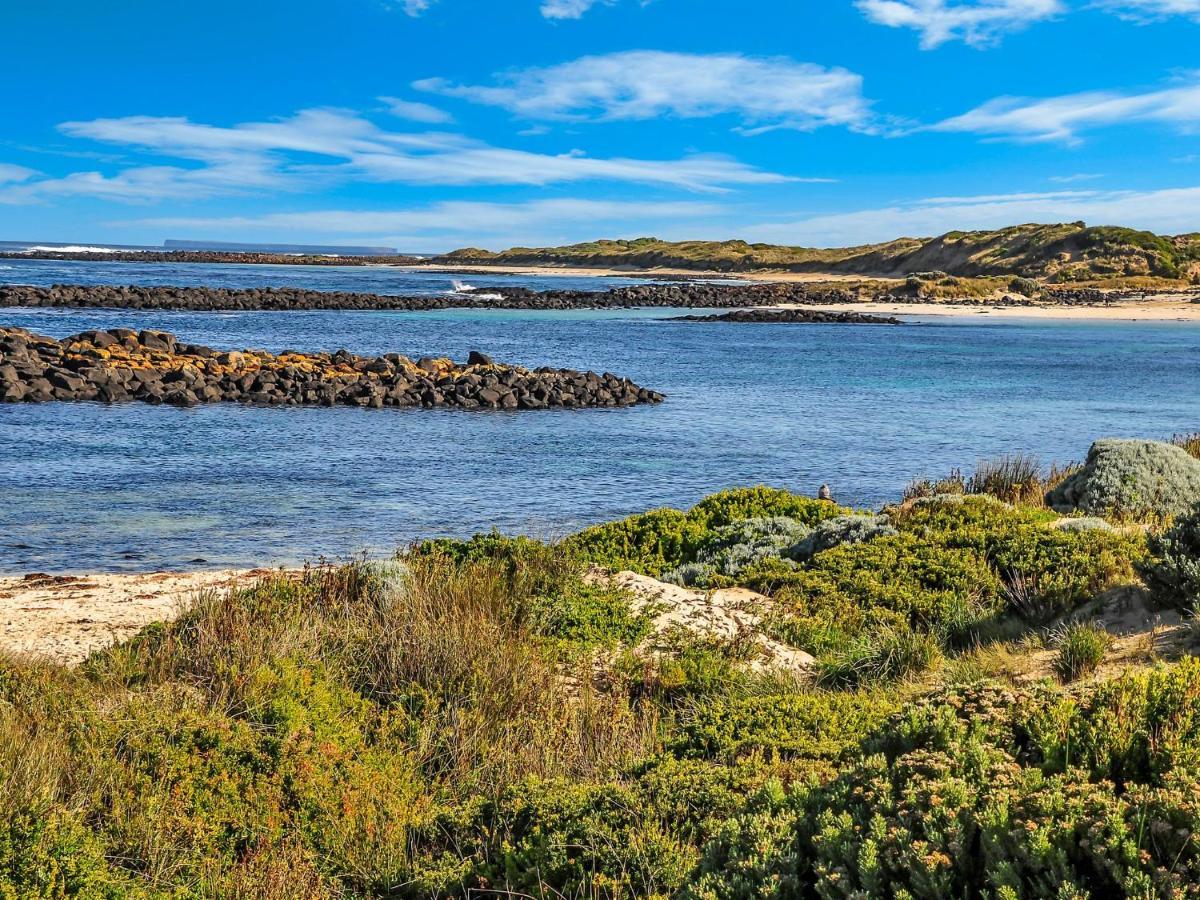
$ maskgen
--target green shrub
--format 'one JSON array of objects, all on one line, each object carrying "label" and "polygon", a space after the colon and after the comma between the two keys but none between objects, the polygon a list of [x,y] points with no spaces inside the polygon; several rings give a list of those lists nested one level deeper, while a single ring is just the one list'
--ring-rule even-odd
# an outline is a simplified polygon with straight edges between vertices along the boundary
[{"label": "green shrub", "polygon": [[655,576],[695,561],[698,553],[709,541],[713,530],[744,520],[782,518],[794,520],[798,525],[811,527],[823,520],[846,512],[835,504],[765,487],[726,490],[706,498],[687,512],[668,509],[657,510],[587,529],[565,540],[563,545],[583,562]]},{"label": "green shrub", "polygon": [[1080,511],[1086,514],[1146,521],[1162,521],[1185,513],[1200,501],[1200,461],[1180,447],[1156,441],[1108,439],[1093,443],[1084,467],[1047,494],[1047,504],[1062,512]]},{"label": "green shrub", "polygon": [[1062,681],[1069,682],[1092,673],[1099,667],[1112,644],[1112,637],[1102,626],[1095,623],[1070,623],[1053,640],[1058,650],[1053,669]]},{"label": "green shrub", "polygon": [[1200,603],[1200,505],[1188,514],[1180,518],[1164,533],[1151,536],[1149,540],[1150,559],[1139,567],[1140,573],[1157,600],[1166,606],[1190,613],[1195,611]]},{"label": "green shrub", "polygon": [[876,691],[852,692],[805,691],[801,692],[759,694],[743,697],[725,697],[681,711],[674,735],[667,744],[668,751],[680,757],[708,759],[727,762],[748,757],[835,759],[854,747],[885,720],[897,707],[895,696]]}]

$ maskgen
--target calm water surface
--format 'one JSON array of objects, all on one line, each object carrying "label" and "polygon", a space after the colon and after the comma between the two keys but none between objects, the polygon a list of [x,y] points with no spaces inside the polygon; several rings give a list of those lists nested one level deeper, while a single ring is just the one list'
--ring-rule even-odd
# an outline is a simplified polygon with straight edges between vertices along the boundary
[{"label": "calm water surface", "polygon": [[[663,322],[664,311],[544,313],[522,311],[225,313],[5,310],[0,321],[60,337],[90,328],[130,325],[171,330],[187,340],[217,346],[445,355],[461,360],[473,348],[516,363],[615,371],[669,395],[662,406],[615,410],[496,413],[339,409],[256,409],[229,405],[184,410],[140,405],[53,404],[0,406],[0,571],[109,570],[286,563],[365,550],[383,554],[418,536],[471,533],[493,527],[548,536],[657,505],[688,506],[704,494],[730,485],[768,483],[811,493],[827,481],[841,502],[871,506],[894,499],[910,477],[970,467],[981,456],[1023,449],[1056,460],[1079,459],[1095,436],[1163,436],[1200,427],[1200,325],[1179,323],[1043,322],[973,318],[920,321],[903,327],[726,325]],[[251,283],[254,278],[362,289],[362,271],[276,267],[142,266],[163,283]],[[49,280],[133,283],[131,264],[84,264],[93,277],[54,275]],[[65,264],[21,264],[22,279],[0,269],[0,279],[17,281]],[[370,270],[367,279],[410,277]]]}]

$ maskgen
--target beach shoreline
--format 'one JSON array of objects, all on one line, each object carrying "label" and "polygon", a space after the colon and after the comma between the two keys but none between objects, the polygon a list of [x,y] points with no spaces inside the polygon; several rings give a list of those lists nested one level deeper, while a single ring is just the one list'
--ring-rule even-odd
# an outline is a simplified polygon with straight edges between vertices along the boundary
[{"label": "beach shoreline", "polygon": [[[1149,299],[1141,301],[1123,301],[1101,306],[1056,304],[1032,305],[1006,305],[994,303],[913,303],[867,302],[822,304],[819,309],[840,312],[893,316],[903,319],[929,318],[974,320],[984,318],[995,320],[1078,321],[1140,322],[1200,322],[1200,303]],[[784,304],[774,308],[813,308],[798,304]]]}]

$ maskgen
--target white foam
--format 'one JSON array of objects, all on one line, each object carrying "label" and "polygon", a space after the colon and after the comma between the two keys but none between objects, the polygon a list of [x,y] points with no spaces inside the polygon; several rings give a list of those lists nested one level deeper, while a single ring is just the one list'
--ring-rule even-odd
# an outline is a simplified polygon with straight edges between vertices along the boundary
[{"label": "white foam", "polygon": [[476,290],[475,286],[469,284],[458,280],[452,280],[452,293],[459,294],[472,292]]}]

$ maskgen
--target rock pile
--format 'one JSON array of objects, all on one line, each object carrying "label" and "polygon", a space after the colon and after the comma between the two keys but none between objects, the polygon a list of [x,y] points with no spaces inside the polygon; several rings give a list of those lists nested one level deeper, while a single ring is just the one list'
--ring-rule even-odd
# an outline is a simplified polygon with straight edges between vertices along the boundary
[{"label": "rock pile", "polygon": [[736,310],[725,314],[707,315],[689,315],[669,318],[665,321],[724,322],[764,324],[843,324],[898,325],[903,324],[899,319],[892,317],[884,317],[853,312],[836,312],[805,308],[755,308],[757,309]]},{"label": "rock pile", "polygon": [[118,328],[105,331],[89,331],[60,341],[16,328],[0,328],[0,402],[79,401],[121,402],[135,400],[153,404],[192,406],[203,403],[232,402],[276,406],[334,406],[531,410],[553,408],[618,407],[661,402],[663,396],[616,375],[548,368],[530,369],[496,363],[482,353],[472,353],[465,365],[444,358],[412,360],[397,353],[365,358],[340,350],[333,354],[286,351],[277,355],[257,350],[225,352],[182,342],[169,333]]}]

